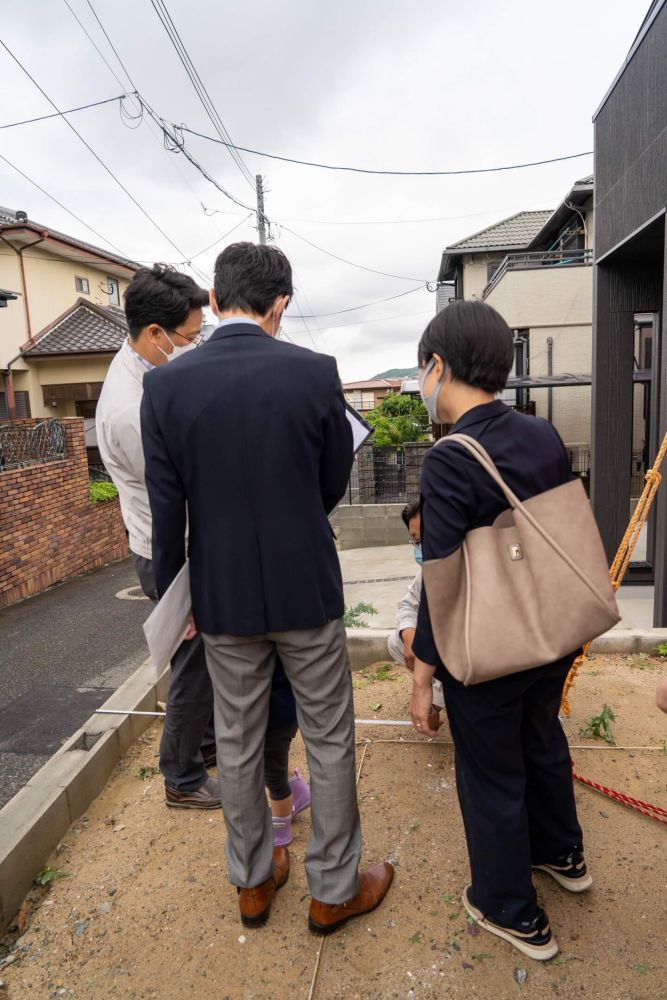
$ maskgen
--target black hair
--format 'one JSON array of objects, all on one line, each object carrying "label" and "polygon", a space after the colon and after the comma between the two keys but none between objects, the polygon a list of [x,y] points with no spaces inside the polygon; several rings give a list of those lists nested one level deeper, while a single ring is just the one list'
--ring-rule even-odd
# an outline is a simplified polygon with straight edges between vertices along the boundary
[{"label": "black hair", "polygon": [[291,265],[285,254],[273,245],[257,245],[247,242],[239,242],[226,247],[220,254],[215,262],[214,283],[215,300],[220,311],[237,309],[264,317],[279,296],[292,296],[293,292]]},{"label": "black hair", "polygon": [[124,294],[124,307],[130,335],[132,339],[136,339],[144,328],[151,324],[156,324],[168,330],[173,330],[185,322],[192,311],[208,305],[208,293],[203,289],[189,276],[179,272],[169,265],[155,264],[152,268],[142,268],[136,272]]},{"label": "black hair", "polygon": [[420,501],[413,501],[405,506],[401,514],[402,519],[406,527],[409,531],[409,522],[415,517],[421,513],[421,505]]},{"label": "black hair", "polygon": [[418,350],[418,361],[421,369],[437,353],[449,367],[455,380],[491,393],[499,392],[504,388],[514,362],[515,351],[513,334],[509,326],[496,310],[481,301],[456,300],[448,305],[431,320],[423,333]]}]

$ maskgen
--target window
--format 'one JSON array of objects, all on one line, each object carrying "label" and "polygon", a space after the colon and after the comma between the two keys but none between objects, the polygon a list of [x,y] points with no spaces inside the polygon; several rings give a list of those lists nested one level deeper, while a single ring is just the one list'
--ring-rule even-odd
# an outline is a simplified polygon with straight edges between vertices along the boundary
[{"label": "window", "polygon": [[84,294],[89,294],[89,281],[87,278],[79,276],[75,276],[75,287],[77,292]]},{"label": "window", "polygon": [[[29,394],[27,391],[15,391],[16,415],[16,419],[28,418],[31,416]],[[0,420],[8,420],[9,416],[6,396],[6,392],[0,392]]]},{"label": "window", "polygon": [[500,266],[503,261],[494,261],[487,264],[487,284],[491,281]]},{"label": "window", "polygon": [[373,391],[352,390],[345,394],[347,400],[353,408],[359,412],[372,410],[375,406],[375,399]]},{"label": "window", "polygon": [[109,304],[112,305],[119,306],[120,304],[119,288],[118,281],[112,277],[107,277],[107,290],[109,297]]}]

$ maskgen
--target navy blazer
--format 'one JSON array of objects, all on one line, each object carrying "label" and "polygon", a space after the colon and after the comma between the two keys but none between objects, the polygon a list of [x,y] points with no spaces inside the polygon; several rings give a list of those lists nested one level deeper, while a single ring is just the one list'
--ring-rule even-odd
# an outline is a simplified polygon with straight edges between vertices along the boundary
[{"label": "navy blazer", "polygon": [[153,561],[159,594],[165,591],[183,564],[187,505],[191,586],[195,622],[202,633],[244,636],[318,627],[344,614],[342,577],[328,514],[345,494],[353,461],[352,436],[335,359],[271,338],[257,324],[240,322],[219,326],[205,345],[145,375],[141,417],[147,484],[153,520]]},{"label": "navy blazer", "polygon": [[[421,488],[422,520],[421,535],[424,561],[448,556],[461,545],[467,532],[475,528],[490,525],[508,505],[505,496],[483,468],[460,444],[439,444],[429,450],[423,461]],[[463,433],[478,440],[487,450],[507,484],[521,501],[570,481],[572,477],[567,451],[556,429],[545,420],[514,411],[499,400],[470,409],[452,428],[450,433]],[[445,681],[454,679],[444,670],[434,643],[425,588],[423,588],[413,649],[418,659],[437,668],[438,675]]]}]

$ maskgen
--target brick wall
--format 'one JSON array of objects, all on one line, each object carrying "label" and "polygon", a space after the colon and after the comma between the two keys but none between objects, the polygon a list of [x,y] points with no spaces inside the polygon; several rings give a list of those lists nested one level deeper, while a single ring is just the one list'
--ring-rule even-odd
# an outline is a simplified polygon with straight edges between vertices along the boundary
[{"label": "brick wall", "polygon": [[[128,548],[118,500],[95,504],[90,503],[87,460],[82,417],[61,419],[67,435],[66,458],[0,472],[0,607],[14,603],[71,577],[94,569],[127,556]],[[20,420],[13,423],[33,427],[39,420]]]}]

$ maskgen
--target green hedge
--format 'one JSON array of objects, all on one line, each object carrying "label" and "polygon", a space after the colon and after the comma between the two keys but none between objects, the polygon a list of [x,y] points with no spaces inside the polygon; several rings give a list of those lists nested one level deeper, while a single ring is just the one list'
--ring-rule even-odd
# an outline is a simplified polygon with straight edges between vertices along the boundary
[{"label": "green hedge", "polygon": [[90,499],[93,504],[105,502],[113,500],[118,497],[118,491],[114,484],[110,482],[91,482],[89,485],[89,491]]}]

